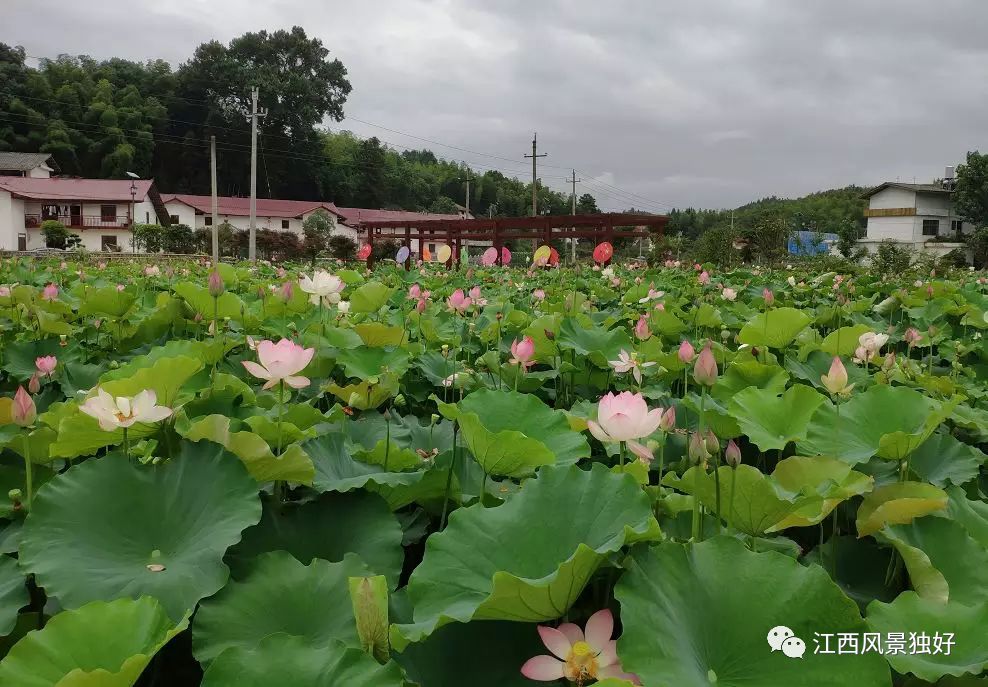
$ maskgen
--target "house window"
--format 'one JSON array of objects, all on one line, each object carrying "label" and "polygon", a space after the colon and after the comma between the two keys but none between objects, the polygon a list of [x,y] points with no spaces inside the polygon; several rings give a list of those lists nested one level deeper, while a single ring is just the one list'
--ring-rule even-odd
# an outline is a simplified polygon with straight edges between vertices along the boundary
[{"label": "house window", "polygon": [[210,215],[206,215],[205,218],[204,223],[205,221],[205,226],[212,226],[213,220],[212,216]]},{"label": "house window", "polygon": [[117,236],[113,235],[101,235],[101,250],[105,252],[113,252],[117,250]]},{"label": "house window", "polygon": [[113,204],[102,204],[100,210],[102,222],[115,222],[117,218],[117,206]]},{"label": "house window", "polygon": [[436,251],[435,245],[434,243],[430,243],[429,245],[428,243],[428,249],[430,253],[431,254],[435,254],[435,249]]},{"label": "house window", "polygon": [[958,220],[954,219],[956,220],[951,220],[951,230],[956,234],[961,234],[963,229],[963,220]]},{"label": "house window", "polygon": [[145,224],[150,224],[150,215],[149,211],[147,212],[146,213]]},{"label": "house window", "polygon": [[937,236],[939,231],[940,221],[935,219],[924,219],[922,227],[922,235],[927,236]]},{"label": "house window", "polygon": [[290,220],[284,218],[281,222],[281,228],[286,230],[290,228]]},{"label": "house window", "polygon": [[179,216],[177,215],[170,215],[170,222],[173,224],[178,224],[179,222]]}]

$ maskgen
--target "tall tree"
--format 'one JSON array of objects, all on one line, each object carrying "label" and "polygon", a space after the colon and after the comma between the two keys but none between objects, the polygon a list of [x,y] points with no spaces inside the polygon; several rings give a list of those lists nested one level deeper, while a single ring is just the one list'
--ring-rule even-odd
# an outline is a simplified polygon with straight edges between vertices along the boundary
[{"label": "tall tree", "polygon": [[977,227],[988,227],[988,154],[981,154],[977,151],[967,152],[966,163],[958,166],[954,202],[957,213],[964,220],[972,223]]}]

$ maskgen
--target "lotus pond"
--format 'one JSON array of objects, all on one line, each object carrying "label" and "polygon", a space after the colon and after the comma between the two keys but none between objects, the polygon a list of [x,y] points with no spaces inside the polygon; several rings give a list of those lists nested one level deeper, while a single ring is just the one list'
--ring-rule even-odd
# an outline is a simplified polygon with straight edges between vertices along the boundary
[{"label": "lotus pond", "polygon": [[14,687],[225,686],[502,687],[542,684],[677,687],[981,685],[988,662],[988,383],[988,294],[981,274],[878,276],[813,272],[805,268],[719,271],[678,264],[551,269],[396,267],[229,265],[3,258],[0,275],[0,685]]}]

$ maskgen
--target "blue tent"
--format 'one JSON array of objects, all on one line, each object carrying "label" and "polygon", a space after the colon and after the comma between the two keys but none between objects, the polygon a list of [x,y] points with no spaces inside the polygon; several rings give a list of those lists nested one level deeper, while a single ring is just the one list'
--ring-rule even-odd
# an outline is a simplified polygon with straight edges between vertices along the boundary
[{"label": "blue tent", "polygon": [[797,255],[816,255],[828,253],[832,244],[839,238],[836,234],[828,233],[819,234],[812,231],[795,231],[790,237],[788,243],[788,250],[790,254]]}]

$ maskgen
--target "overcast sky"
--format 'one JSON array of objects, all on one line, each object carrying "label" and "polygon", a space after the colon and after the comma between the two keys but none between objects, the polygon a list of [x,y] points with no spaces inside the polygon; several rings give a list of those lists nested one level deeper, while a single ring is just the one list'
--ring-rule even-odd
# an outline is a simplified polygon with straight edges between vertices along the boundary
[{"label": "overcast sky", "polygon": [[58,0],[1,0],[0,41],[25,47],[29,55],[88,54],[94,57],[165,58],[177,66],[204,40],[228,40],[247,31],[303,26],[346,65],[354,89],[344,109],[348,116],[439,142],[507,158],[517,163],[443,148],[349,119],[332,126],[378,137],[396,147],[424,147],[474,166],[531,175],[522,155],[530,151],[532,131],[538,131],[544,181],[562,189],[572,166],[604,208],[728,207],[769,195],[791,196],[852,183],[868,185],[887,180],[932,180],[971,149],[988,150],[988,0],[594,0],[264,0],[104,0],[70,3]]}]

